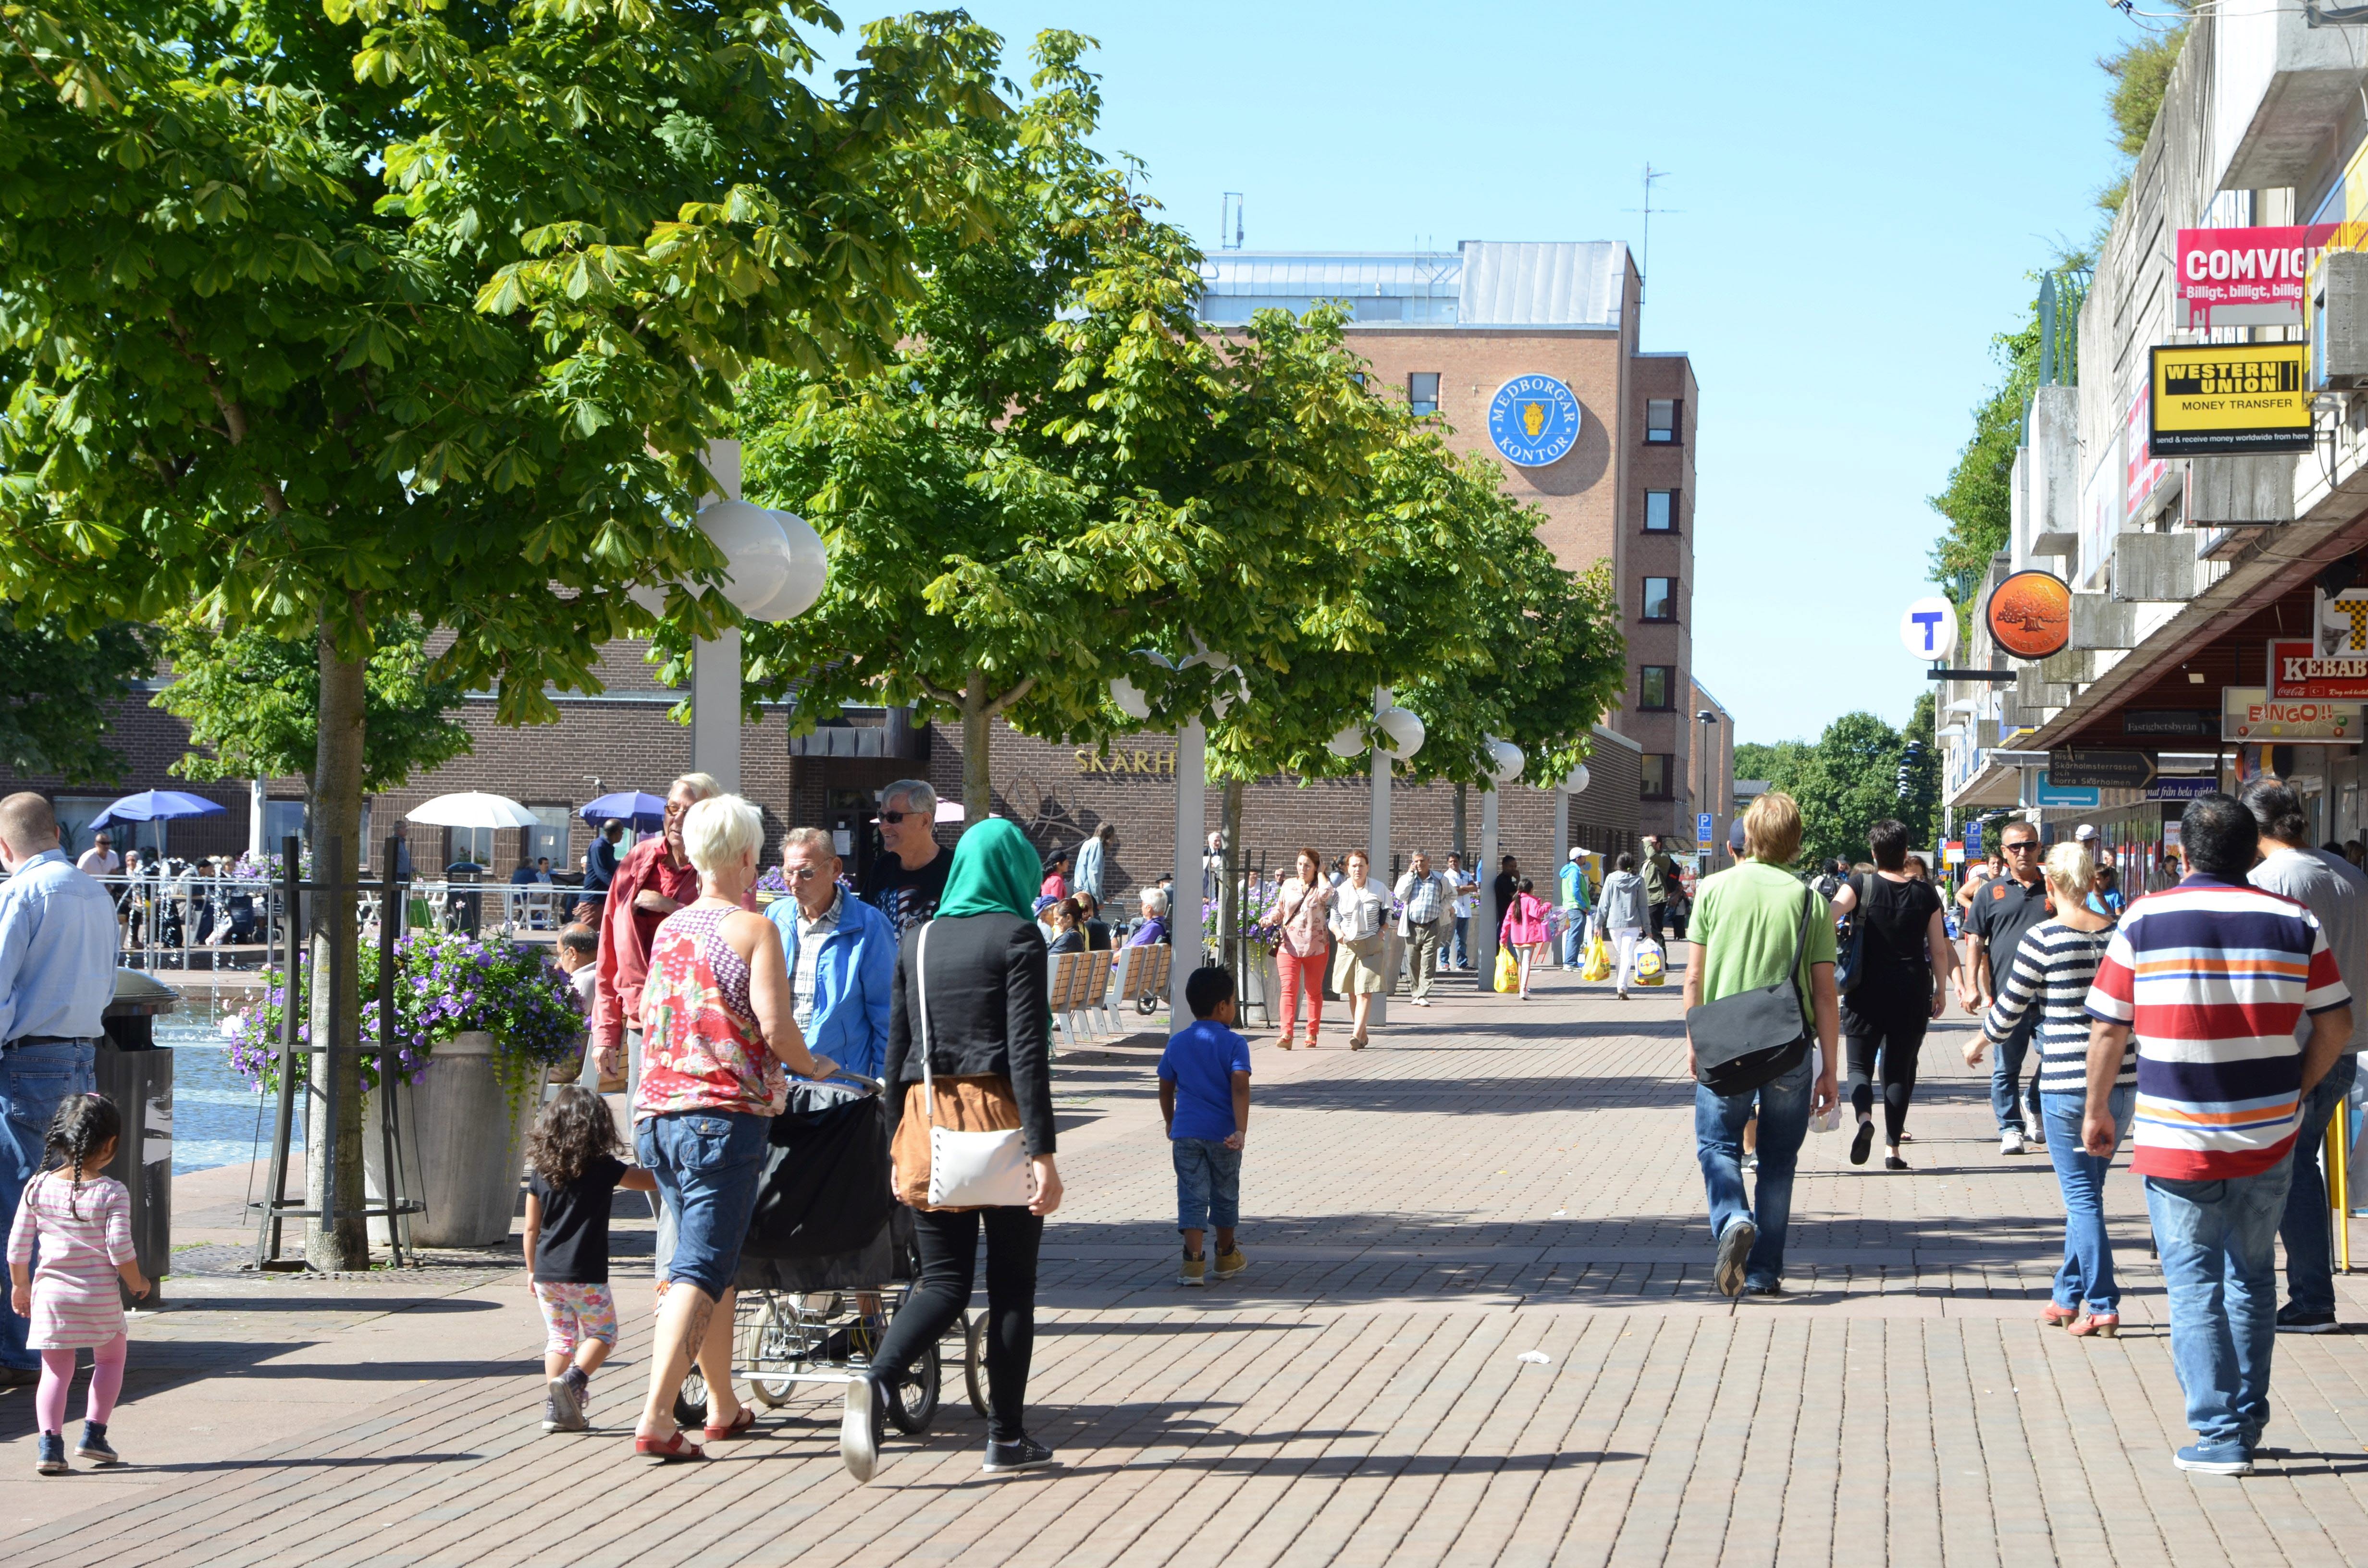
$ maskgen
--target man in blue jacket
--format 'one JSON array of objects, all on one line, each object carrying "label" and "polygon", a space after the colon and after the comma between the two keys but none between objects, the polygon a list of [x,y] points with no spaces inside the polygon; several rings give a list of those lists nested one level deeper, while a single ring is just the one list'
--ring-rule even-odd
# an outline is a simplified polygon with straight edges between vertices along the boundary
[{"label": "man in blue jacket", "polygon": [[841,863],[829,836],[818,829],[802,826],[785,836],[783,869],[792,897],[776,900],[764,910],[780,930],[792,985],[794,1017],[810,1051],[825,1054],[847,1070],[877,1079],[883,1070],[896,952],[896,936],[886,916],[837,884]]}]

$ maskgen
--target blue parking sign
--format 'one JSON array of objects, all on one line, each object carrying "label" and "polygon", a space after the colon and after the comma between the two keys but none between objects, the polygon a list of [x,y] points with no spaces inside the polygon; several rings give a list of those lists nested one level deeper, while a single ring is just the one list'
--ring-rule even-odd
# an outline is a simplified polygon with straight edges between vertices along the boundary
[{"label": "blue parking sign", "polygon": [[1713,812],[1701,812],[1697,818],[1697,840],[1699,844],[1707,845],[1713,841]]}]

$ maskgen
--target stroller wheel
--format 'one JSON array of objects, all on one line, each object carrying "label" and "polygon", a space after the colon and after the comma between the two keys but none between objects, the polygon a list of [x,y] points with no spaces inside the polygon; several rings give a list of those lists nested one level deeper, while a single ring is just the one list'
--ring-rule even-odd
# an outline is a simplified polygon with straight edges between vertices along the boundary
[{"label": "stroller wheel", "polygon": [[694,1367],[686,1376],[675,1400],[674,1412],[678,1426],[688,1428],[704,1426],[709,1403],[708,1391],[702,1374]]},{"label": "stroller wheel", "polygon": [[939,1401],[941,1380],[941,1358],[937,1345],[928,1346],[885,1411],[889,1421],[906,1436],[918,1436],[928,1432]]},{"label": "stroller wheel", "polygon": [[1149,995],[1137,997],[1136,1004],[1138,1013],[1144,1016],[1153,1015],[1158,1008],[1158,999]]},{"label": "stroller wheel", "polygon": [[965,1331],[964,1375],[967,1395],[975,1414],[984,1420],[988,1414],[984,1359],[986,1313],[981,1312],[971,1317]]},{"label": "stroller wheel", "polygon": [[768,1381],[761,1378],[751,1381],[750,1388],[757,1400],[768,1407],[779,1407],[788,1403],[795,1385],[791,1380]]}]

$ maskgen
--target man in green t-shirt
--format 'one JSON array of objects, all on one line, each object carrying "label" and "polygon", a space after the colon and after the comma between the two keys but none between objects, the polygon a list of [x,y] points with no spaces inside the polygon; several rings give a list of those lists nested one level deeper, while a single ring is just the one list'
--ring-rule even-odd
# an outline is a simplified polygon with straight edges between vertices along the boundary
[{"label": "man in green t-shirt", "polygon": [[[1812,1114],[1821,1114],[1838,1102],[1839,1006],[1833,974],[1837,945],[1834,921],[1826,901],[1783,868],[1798,852],[1803,827],[1797,804],[1787,795],[1771,791],[1756,800],[1744,819],[1747,858],[1732,869],[1702,879],[1693,909],[1683,994],[1688,1009],[1734,994],[1782,983],[1789,966],[1801,1000],[1804,1031],[1813,1033],[1824,1054],[1807,1053],[1796,1067],[1751,1092],[1724,1096],[1696,1085],[1696,1136],[1716,1244],[1715,1283],[1724,1294],[1778,1295],[1796,1158]],[[1756,1206],[1745,1190],[1741,1167],[1743,1128],[1758,1116]],[[1691,1035],[1686,1056],[1690,1074],[1695,1066]]]}]

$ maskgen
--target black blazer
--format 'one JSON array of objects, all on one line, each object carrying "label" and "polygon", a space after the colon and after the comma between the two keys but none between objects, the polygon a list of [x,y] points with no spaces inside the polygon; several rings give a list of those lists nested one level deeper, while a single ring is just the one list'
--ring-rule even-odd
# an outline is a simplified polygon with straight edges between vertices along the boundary
[{"label": "black blazer", "polygon": [[1046,943],[1034,921],[1004,914],[933,919],[906,930],[901,941],[892,997],[884,1073],[891,1139],[903,1112],[906,1087],[923,1081],[917,1045],[919,1008],[915,971],[921,931],[930,930],[928,964],[929,1022],[934,1047],[928,1068],[939,1076],[1000,1074],[1008,1078],[1017,1097],[1027,1150],[1032,1156],[1055,1153],[1055,1132],[1050,1083],[1050,1028]]}]

